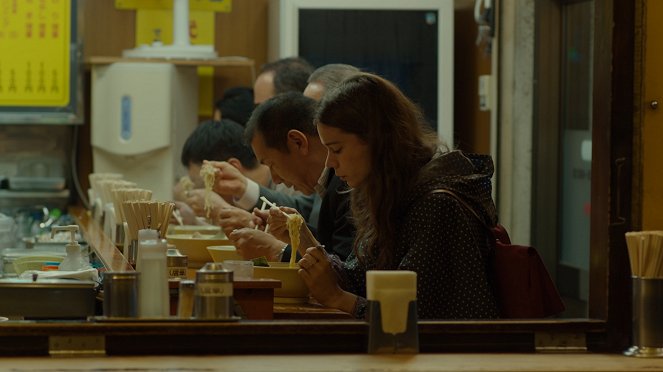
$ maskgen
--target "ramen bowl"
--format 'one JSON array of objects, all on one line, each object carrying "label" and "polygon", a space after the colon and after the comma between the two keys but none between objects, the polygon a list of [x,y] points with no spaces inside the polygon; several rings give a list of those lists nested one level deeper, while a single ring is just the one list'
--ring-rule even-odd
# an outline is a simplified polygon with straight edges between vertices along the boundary
[{"label": "ramen bowl", "polygon": [[221,246],[208,246],[207,249],[214,262],[222,262],[228,260],[243,260],[243,257],[237,253],[236,247],[232,245],[223,245]]},{"label": "ramen bowl", "polygon": [[210,225],[174,225],[170,224],[168,230],[168,235],[189,235],[198,233],[204,235],[216,235],[221,233],[221,229],[220,226]]},{"label": "ramen bowl", "polygon": [[196,234],[170,234],[166,236],[167,242],[174,245],[178,249],[181,254],[188,256],[188,267],[193,268],[200,268],[206,263],[212,261],[212,257],[207,249],[210,246],[232,245],[229,239],[222,233],[214,235],[202,234],[194,233]]},{"label": "ramen bowl", "polygon": [[274,294],[274,303],[304,303],[308,301],[308,289],[302,278],[298,275],[299,265],[291,268],[287,262],[269,262],[270,267],[259,266],[255,266],[253,275],[254,279],[263,278],[281,280],[281,288],[276,288]]}]

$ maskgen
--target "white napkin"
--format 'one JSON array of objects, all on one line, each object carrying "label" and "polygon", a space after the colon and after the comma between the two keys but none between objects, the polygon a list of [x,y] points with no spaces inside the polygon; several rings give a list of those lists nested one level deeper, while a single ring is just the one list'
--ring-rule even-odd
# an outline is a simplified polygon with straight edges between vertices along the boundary
[{"label": "white napkin", "polygon": [[28,279],[32,278],[33,274],[37,274],[38,278],[51,279],[68,279],[87,280],[97,282],[99,278],[98,270],[94,268],[90,268],[81,270],[73,271],[66,271],[54,270],[48,271],[28,270],[21,273],[19,277],[23,279]]}]

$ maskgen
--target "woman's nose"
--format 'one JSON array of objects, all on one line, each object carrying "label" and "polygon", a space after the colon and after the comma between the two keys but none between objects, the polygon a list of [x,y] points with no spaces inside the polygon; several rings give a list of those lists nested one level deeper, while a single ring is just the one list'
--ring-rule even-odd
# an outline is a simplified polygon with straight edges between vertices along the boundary
[{"label": "woman's nose", "polygon": [[336,164],[337,165],[335,160],[330,152],[328,152],[325,163],[325,166],[328,168],[336,168]]}]

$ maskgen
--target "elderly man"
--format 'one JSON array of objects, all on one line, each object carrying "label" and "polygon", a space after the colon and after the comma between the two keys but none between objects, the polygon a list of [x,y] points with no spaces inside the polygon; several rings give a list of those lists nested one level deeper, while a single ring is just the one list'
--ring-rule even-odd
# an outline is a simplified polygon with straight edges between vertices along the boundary
[{"label": "elderly man", "polygon": [[[322,98],[326,91],[334,88],[343,80],[360,72],[356,67],[344,64],[331,64],[320,67],[308,77],[308,84],[304,90],[304,95],[317,101]],[[279,199],[279,195],[251,185],[251,181],[240,176],[237,171],[233,173],[239,178],[234,178],[227,174],[223,179],[217,175],[217,181],[215,189],[232,190],[231,186],[239,185],[232,195],[242,195],[241,200],[246,200],[243,207],[249,207],[256,203],[261,194],[280,205],[293,206],[286,200]],[[245,250],[268,251],[281,243],[276,243],[271,237],[261,234],[257,230],[250,232],[245,230],[243,239],[238,239],[237,244],[242,246]],[[305,213],[309,210],[293,205],[307,221],[309,226],[314,230],[327,223],[326,218],[322,218],[322,222],[317,220],[321,212],[323,198],[320,197],[319,193],[315,193],[316,197],[312,206],[312,210],[308,218]],[[317,179],[328,180],[334,177],[329,177],[328,170],[323,167],[318,169]],[[226,222],[230,222],[230,218],[235,213],[229,209],[220,213],[228,217]],[[289,259],[289,248],[285,249],[283,259]],[[324,227],[321,232],[315,232],[316,236],[327,233]],[[323,192],[324,187],[320,186],[318,191]],[[233,227],[240,228],[244,226],[238,224]]]},{"label": "elderly man", "polygon": [[[346,191],[346,185],[329,169],[324,168],[328,150],[322,145],[313,121],[316,105],[315,101],[299,93],[291,92],[272,97],[256,108],[247,125],[245,135],[250,142],[256,156],[261,163],[269,167],[274,181],[284,183],[306,194],[318,193],[321,199],[318,222],[315,237],[306,230],[301,233],[302,241],[300,246],[303,252],[307,247],[322,244],[327,251],[345,259],[351,251],[354,234],[354,228],[348,219],[349,213],[349,195]],[[288,238],[282,234],[278,239],[271,239],[263,232],[250,229],[239,229],[231,233],[229,237],[234,241],[240,253],[246,258],[265,256],[270,260],[288,260],[291,254],[290,247],[282,243]],[[285,208],[290,214],[296,211]],[[274,209],[273,216],[278,215]]]}]

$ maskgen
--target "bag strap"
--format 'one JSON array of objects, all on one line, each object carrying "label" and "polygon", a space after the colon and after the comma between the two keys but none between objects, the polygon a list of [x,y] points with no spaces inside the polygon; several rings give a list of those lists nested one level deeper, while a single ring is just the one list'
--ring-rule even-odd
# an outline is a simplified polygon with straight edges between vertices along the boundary
[{"label": "bag strap", "polygon": [[446,194],[451,196],[463,205],[466,209],[470,211],[482,225],[492,233],[493,231],[470,205],[458,195],[452,191],[445,189],[437,189],[430,192],[431,194],[440,193]]}]

